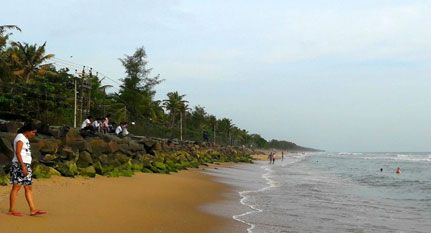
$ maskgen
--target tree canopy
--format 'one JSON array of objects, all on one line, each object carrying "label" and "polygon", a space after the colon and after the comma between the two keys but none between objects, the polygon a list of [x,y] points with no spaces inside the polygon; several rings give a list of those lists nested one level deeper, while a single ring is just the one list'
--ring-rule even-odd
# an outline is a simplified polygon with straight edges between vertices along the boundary
[{"label": "tree canopy", "polygon": [[185,94],[181,94],[177,91],[168,92],[164,100],[155,100],[156,88],[163,80],[159,75],[151,75],[152,69],[148,67],[148,59],[144,47],[137,48],[133,55],[126,55],[119,59],[124,68],[125,76],[121,80],[118,93],[108,93],[107,90],[113,86],[103,84],[104,79],[93,74],[91,68],[83,68],[80,73],[70,73],[74,68],[57,68],[52,61],[55,55],[46,51],[46,43],[40,45],[23,42],[10,41],[11,33],[22,29],[14,25],[2,25],[0,29],[0,118],[6,119],[37,120],[49,125],[73,125],[75,104],[77,109],[78,120],[82,120],[86,114],[101,117],[110,113],[113,122],[132,121],[136,122],[132,130],[135,134],[160,137],[178,138],[186,140],[202,141],[205,139],[218,144],[264,148],[290,149],[295,147],[295,143],[273,140],[269,142],[257,134],[250,134],[247,130],[237,127],[230,118],[219,118],[206,112],[205,107],[197,105],[191,108]]}]

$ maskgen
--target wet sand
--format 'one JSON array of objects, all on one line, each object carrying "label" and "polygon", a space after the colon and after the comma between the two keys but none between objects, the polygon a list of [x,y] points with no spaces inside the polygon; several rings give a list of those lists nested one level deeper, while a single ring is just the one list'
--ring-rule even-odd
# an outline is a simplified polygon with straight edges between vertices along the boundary
[{"label": "wet sand", "polygon": [[226,197],[225,193],[234,192],[230,188],[213,180],[213,178],[197,169],[183,171],[170,175],[137,173],[132,177],[111,178],[107,177],[85,178],[80,177],[76,178],[54,177],[49,179],[35,180],[33,187],[36,207],[48,211],[48,215],[33,217],[28,215],[28,208],[25,201],[23,189],[18,195],[17,210],[26,214],[22,217],[15,217],[7,215],[9,201],[8,197],[10,186],[0,186],[0,226],[1,232],[48,232],[75,233],[79,232],[104,233],[114,232],[119,233],[186,232],[190,233],[217,232],[246,232],[246,227],[231,218],[213,215],[202,211],[202,205],[220,202]]}]

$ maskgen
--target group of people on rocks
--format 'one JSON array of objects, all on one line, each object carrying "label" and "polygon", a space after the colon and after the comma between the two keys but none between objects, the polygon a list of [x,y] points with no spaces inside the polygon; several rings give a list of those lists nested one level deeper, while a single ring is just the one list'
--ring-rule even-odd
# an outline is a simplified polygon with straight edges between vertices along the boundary
[{"label": "group of people on rocks", "polygon": [[121,122],[117,127],[114,122],[110,122],[110,114],[109,114],[102,118],[100,118],[94,119],[93,116],[89,115],[82,123],[80,129],[81,134],[84,136],[90,136],[95,134],[96,133],[114,133],[118,135],[119,136],[127,136],[129,133],[127,129],[129,123],[125,122]]}]

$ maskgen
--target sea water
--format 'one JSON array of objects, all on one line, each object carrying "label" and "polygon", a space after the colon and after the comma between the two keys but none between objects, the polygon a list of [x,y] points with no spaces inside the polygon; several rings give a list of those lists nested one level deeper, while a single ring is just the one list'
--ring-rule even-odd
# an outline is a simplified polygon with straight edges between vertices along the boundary
[{"label": "sea water", "polygon": [[[237,198],[243,208],[238,209],[233,218],[247,226],[248,232],[257,233],[284,232],[431,232],[431,153],[289,153],[283,160],[277,159],[275,164],[270,164],[266,161],[261,161],[248,165],[241,165],[236,168],[222,168],[210,172],[224,182],[237,188],[238,194]],[[401,167],[401,174],[394,173],[397,167]]]}]

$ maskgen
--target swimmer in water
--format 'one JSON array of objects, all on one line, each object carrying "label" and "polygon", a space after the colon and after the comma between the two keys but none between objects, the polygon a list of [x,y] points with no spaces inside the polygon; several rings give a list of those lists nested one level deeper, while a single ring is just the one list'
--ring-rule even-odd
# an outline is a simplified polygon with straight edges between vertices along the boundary
[{"label": "swimmer in water", "polygon": [[400,167],[397,167],[396,171],[395,172],[396,174],[400,174],[401,172]]}]

